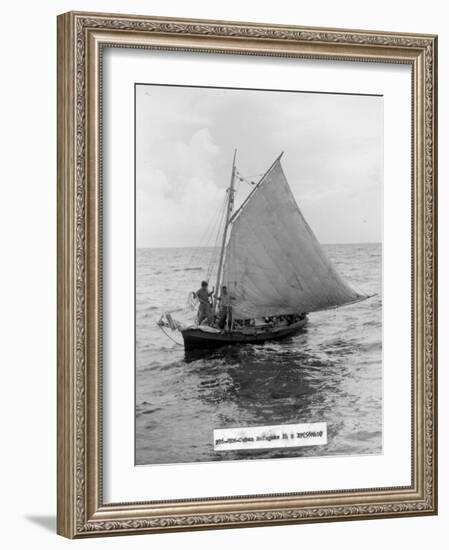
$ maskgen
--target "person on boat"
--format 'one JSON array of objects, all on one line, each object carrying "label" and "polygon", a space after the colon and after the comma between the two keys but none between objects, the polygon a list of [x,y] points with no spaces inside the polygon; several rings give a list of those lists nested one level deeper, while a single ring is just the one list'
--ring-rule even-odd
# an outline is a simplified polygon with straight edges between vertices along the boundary
[{"label": "person on boat", "polygon": [[207,281],[201,281],[201,288],[195,293],[199,301],[199,305],[197,318],[198,324],[202,324],[205,320],[208,324],[212,324],[213,320],[213,312],[211,304],[211,298],[214,292],[214,289],[209,293]]},{"label": "person on boat", "polygon": [[229,292],[228,294],[227,286],[223,285],[221,295],[218,299],[219,301],[219,315],[218,324],[220,329],[226,328],[226,330],[230,330],[232,323],[232,300],[236,300]]}]

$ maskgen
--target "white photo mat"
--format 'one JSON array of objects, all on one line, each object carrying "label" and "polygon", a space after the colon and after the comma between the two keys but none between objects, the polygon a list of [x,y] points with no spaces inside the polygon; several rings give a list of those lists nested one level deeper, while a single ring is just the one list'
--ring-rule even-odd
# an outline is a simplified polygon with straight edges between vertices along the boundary
[{"label": "white photo mat", "polygon": [[[411,484],[411,113],[411,74],[409,65],[362,62],[325,61],[302,59],[109,48],[104,50],[103,73],[103,233],[104,237],[103,386],[103,487],[105,503],[179,499],[403,486]],[[268,89],[380,94],[384,96],[383,311],[383,454],[374,456],[291,458],[203,463],[135,466],[134,343],[134,85],[138,83],[149,83]]]}]

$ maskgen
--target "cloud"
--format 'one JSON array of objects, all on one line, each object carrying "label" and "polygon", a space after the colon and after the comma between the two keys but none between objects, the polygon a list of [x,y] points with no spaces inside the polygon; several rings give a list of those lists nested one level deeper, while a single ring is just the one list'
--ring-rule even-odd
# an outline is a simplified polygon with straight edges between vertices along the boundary
[{"label": "cloud", "polygon": [[[188,142],[177,141],[171,144],[170,150],[162,150],[157,163],[165,166],[165,170],[149,164],[142,170],[138,170],[136,194],[137,247],[189,246],[198,245],[198,237],[205,229],[208,222],[224,199],[222,191],[215,183],[213,175],[214,171],[214,160],[220,152],[206,127],[194,132]],[[164,157],[177,160],[164,163]]]},{"label": "cloud", "polygon": [[[137,87],[137,107],[136,150],[137,246],[145,247],[168,246],[199,246],[211,218],[217,219],[228,185],[234,148],[238,147],[237,166],[242,175],[262,174],[280,152],[284,151],[283,166],[296,200],[321,242],[381,241],[383,131],[383,103],[380,97],[284,92],[274,92],[143,85]],[[238,202],[251,190],[246,184],[241,184]]]}]

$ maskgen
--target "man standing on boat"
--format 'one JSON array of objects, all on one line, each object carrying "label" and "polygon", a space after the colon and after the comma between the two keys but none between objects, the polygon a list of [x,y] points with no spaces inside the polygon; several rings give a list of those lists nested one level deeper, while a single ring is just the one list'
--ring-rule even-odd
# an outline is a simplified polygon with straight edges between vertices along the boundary
[{"label": "man standing on boat", "polygon": [[236,299],[228,293],[227,286],[223,285],[221,295],[218,299],[220,301],[219,310],[219,319],[218,323],[220,328],[224,328],[229,331],[232,325],[232,300]]},{"label": "man standing on boat", "polygon": [[213,312],[210,299],[214,292],[214,288],[210,293],[208,290],[208,285],[207,281],[201,281],[201,288],[195,293],[199,300],[199,306],[197,319],[199,324],[206,320],[208,325],[213,323]]}]

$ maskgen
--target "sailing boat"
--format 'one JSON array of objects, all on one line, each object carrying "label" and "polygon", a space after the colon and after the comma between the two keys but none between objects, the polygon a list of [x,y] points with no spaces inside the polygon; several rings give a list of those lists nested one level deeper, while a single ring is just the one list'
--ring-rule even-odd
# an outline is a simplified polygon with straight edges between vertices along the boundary
[{"label": "sailing boat", "polygon": [[218,316],[224,285],[232,299],[232,318],[229,314],[224,328],[204,324],[184,326],[168,317],[170,327],[180,330],[183,337],[185,349],[210,348],[237,343],[252,343],[281,338],[294,334],[301,330],[307,322],[307,314],[358,302],[369,297],[356,291],[340,276],[330,261],[298,207],[281,165],[282,152],[276,159],[238,209],[234,212],[235,181],[236,177],[235,150],[232,168],[230,185],[227,191],[226,215],[222,238],[213,305],[213,313]]}]

